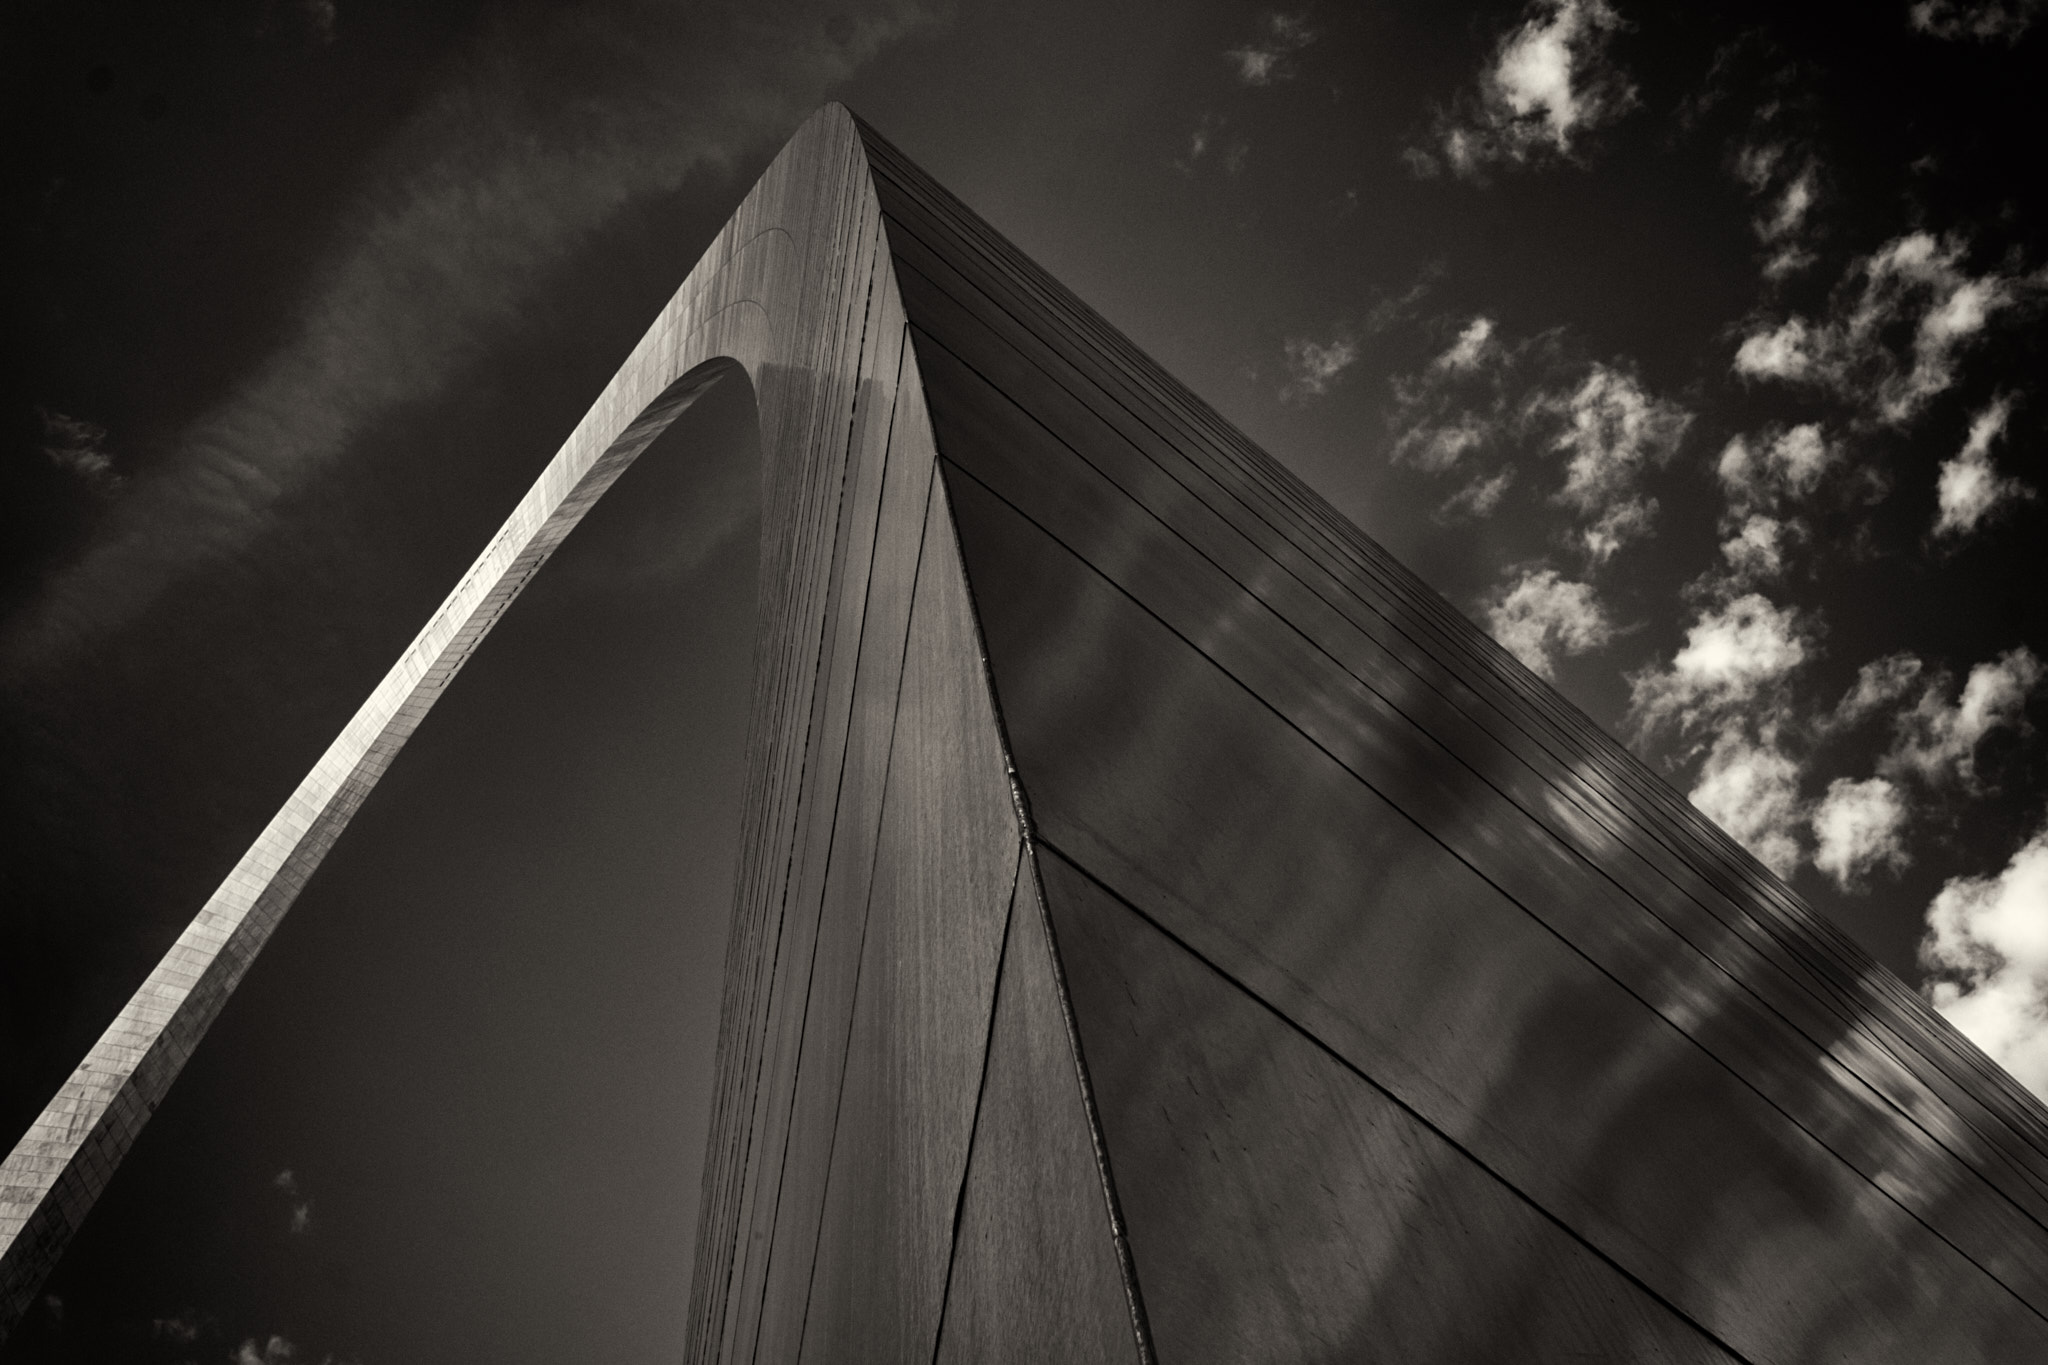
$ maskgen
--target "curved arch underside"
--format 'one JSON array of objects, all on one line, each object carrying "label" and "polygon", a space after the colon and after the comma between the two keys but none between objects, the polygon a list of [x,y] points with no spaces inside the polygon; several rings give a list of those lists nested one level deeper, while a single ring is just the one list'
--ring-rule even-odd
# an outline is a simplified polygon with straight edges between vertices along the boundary
[{"label": "curved arch underside", "polygon": [[744,369],[760,401],[764,495],[755,715],[690,1322],[692,1359],[1987,1361],[2048,1358],[2048,1113],[1605,735],[843,109],[827,108],[796,134],[471,570],[0,1168],[0,1331],[22,1309],[292,899],[451,676],[583,512],[704,386]]}]

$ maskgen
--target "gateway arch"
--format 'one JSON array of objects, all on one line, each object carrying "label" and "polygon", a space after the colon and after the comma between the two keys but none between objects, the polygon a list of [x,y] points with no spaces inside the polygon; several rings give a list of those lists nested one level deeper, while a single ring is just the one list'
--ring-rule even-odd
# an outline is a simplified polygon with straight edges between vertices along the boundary
[{"label": "gateway arch", "polygon": [[739,371],[753,382],[762,433],[761,639],[689,1330],[692,1360],[2006,1361],[2048,1359],[2048,1111],[1606,735],[850,114],[828,106],[797,132],[483,553],[0,1167],[0,1334],[20,1314],[295,895],[456,671],[584,512],[695,396]]}]

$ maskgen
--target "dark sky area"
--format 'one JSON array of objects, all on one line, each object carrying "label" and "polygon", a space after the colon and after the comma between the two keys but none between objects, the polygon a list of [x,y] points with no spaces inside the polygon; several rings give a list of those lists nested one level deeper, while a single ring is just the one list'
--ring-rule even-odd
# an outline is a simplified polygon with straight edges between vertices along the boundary
[{"label": "dark sky area", "polygon": [[[0,1122],[18,1134],[483,545],[790,131],[823,100],[842,99],[1628,744],[2037,1091],[2048,1091],[2048,555],[2041,316],[2048,303],[2048,198],[2039,168],[2048,5],[2015,0],[1788,6],[1055,4],[505,3],[249,0],[170,4],[14,4],[0,20],[0,261],[11,351],[0,384]],[[747,701],[752,602],[751,395],[731,384],[693,408],[576,532],[430,718],[279,931],[0,1361],[658,1360],[676,1352],[687,1291]]]}]

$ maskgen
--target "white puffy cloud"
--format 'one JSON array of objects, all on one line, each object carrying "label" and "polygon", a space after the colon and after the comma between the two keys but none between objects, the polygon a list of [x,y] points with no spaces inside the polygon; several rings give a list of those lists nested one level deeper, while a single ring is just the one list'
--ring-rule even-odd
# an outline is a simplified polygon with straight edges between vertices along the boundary
[{"label": "white puffy cloud", "polygon": [[1307,22],[1306,15],[1288,15],[1276,12],[1265,16],[1263,36],[1224,55],[1234,68],[1240,81],[1250,86],[1267,86],[1293,75],[1291,58],[1314,41],[1317,35]]},{"label": "white puffy cloud", "polygon": [[1782,572],[1789,533],[1787,524],[1767,515],[1753,514],[1746,518],[1734,535],[1723,541],[1720,548],[1735,583],[1748,584],[1775,578]]},{"label": "white puffy cloud", "polygon": [[1919,0],[1908,10],[1908,22],[1913,29],[1941,39],[1954,40],[1968,38],[2015,43],[2032,23],[2040,7],[2040,0]]},{"label": "white puffy cloud", "polygon": [[[1743,377],[1809,383],[1829,388],[1849,400],[1867,404],[1877,420],[1895,424],[1913,417],[1929,399],[1955,384],[1960,353],[1983,333],[1993,315],[2030,299],[2042,289],[2043,275],[1970,274],[1963,268],[1964,242],[1919,231],[1896,238],[1852,266],[1826,318],[1818,322],[1794,316],[1750,332],[1738,346],[1732,366]],[[1902,330],[1910,333],[1910,345],[1902,352],[1892,337]]]},{"label": "white puffy cloud", "polygon": [[1727,443],[1715,468],[1733,509],[1744,510],[1801,499],[1813,493],[1838,457],[1817,423],[1805,423],[1783,430],[1769,430],[1757,437],[1736,436]]},{"label": "white puffy cloud", "polygon": [[1803,320],[1793,316],[1771,329],[1746,336],[1739,346],[1734,361],[1734,370],[1745,377],[1790,380],[1805,379],[1813,370],[1815,362],[1812,352],[1814,340],[1812,330]]},{"label": "white puffy cloud", "polygon": [[1991,462],[1990,447],[2006,430],[2013,406],[2012,395],[2000,395],[1973,419],[1963,450],[1940,466],[1937,488],[1938,512],[1934,533],[1938,536],[1960,536],[1973,530],[2003,504],[2032,495],[2032,490],[2016,478],[2000,475]]},{"label": "white puffy cloud", "polygon": [[[1608,57],[1608,43],[1624,21],[1606,0],[1533,0],[1522,23],[1503,38],[1480,76],[1476,91],[1463,100],[1458,114],[1440,119],[1437,132],[1438,154],[1456,175],[1477,178],[1490,163],[1521,164],[1575,158],[1581,136],[1614,120],[1635,104],[1634,88]],[[1411,148],[1407,160],[1418,173],[1434,174],[1438,156]]]},{"label": "white puffy cloud", "polygon": [[1927,933],[1920,946],[1920,961],[1935,977],[1928,992],[1936,1009],[2035,1094],[2048,1098],[2048,827],[2017,850],[2003,870],[1993,876],[1952,878],[1926,911]]},{"label": "white puffy cloud", "polygon": [[1904,841],[1909,809],[1900,787],[1882,776],[1859,781],[1843,778],[1834,779],[1813,813],[1811,822],[1816,841],[1813,864],[1844,890],[1854,889],[1877,867],[1903,868],[1909,860]]},{"label": "white puffy cloud", "polygon": [[1590,584],[1562,579],[1555,570],[1547,568],[1525,572],[1487,607],[1488,626],[1494,638],[1537,674],[1552,678],[1556,656],[1582,653],[1607,643],[1614,631]]},{"label": "white puffy cloud", "polygon": [[1774,727],[1767,727],[1761,737],[1754,737],[1738,719],[1721,727],[1688,797],[1694,806],[1781,877],[1789,877],[1803,858],[1799,834],[1804,811],[1799,796],[1799,766],[1777,745]]},{"label": "white puffy cloud", "polygon": [[1357,340],[1347,332],[1341,330],[1327,342],[1319,342],[1306,337],[1287,338],[1282,345],[1289,379],[1281,391],[1282,400],[1318,396],[1326,392],[1339,376],[1357,362],[1360,352]]},{"label": "white puffy cloud", "polygon": [[1948,676],[1940,675],[1928,681],[1916,703],[1896,716],[1894,746],[1880,762],[1880,770],[1888,775],[1912,774],[1932,783],[1954,778],[1970,788],[1976,785],[1975,753],[1979,744],[1994,730],[2019,727],[2024,721],[2024,706],[2045,675],[2041,661],[2023,645],[1973,667],[1956,702],[1947,701]]},{"label": "white puffy cloud", "polygon": [[1491,319],[1483,315],[1474,317],[1461,331],[1451,346],[1432,362],[1432,368],[1456,372],[1469,372],[1477,368],[1487,357],[1493,344],[1495,325]]},{"label": "white puffy cloud", "polygon": [[1794,611],[1778,608],[1758,593],[1750,593],[1701,613],[1667,669],[1644,669],[1631,677],[1631,714],[1644,735],[1668,720],[1685,729],[1753,703],[1761,694],[1790,675],[1808,657],[1808,645]]}]

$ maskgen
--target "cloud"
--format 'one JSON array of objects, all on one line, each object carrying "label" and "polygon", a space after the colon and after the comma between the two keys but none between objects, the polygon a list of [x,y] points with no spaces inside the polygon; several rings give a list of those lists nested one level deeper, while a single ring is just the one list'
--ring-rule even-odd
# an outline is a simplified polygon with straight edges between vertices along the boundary
[{"label": "cloud", "polygon": [[[1611,36],[1625,25],[1606,0],[1534,0],[1520,26],[1503,37],[1480,77],[1476,91],[1461,100],[1456,114],[1439,117],[1436,135],[1438,154],[1453,173],[1474,180],[1493,164],[1517,165],[1579,159],[1578,144],[1582,136],[1613,121],[1635,104],[1634,88],[1607,56]],[[1438,168],[1437,156],[1413,147],[1404,155],[1417,174],[1434,175]]]},{"label": "cloud", "polygon": [[1757,437],[1736,436],[1728,442],[1716,464],[1716,473],[1729,499],[1732,516],[1762,507],[1771,507],[1810,496],[1839,457],[1818,423],[1805,423],[1786,429],[1768,429]]},{"label": "cloud", "polygon": [[1197,121],[1189,136],[1184,155],[1172,160],[1171,165],[1184,175],[1193,176],[1204,159],[1213,157],[1229,175],[1236,175],[1241,171],[1248,155],[1249,143],[1241,136],[1227,133],[1230,121],[1222,115],[1206,112]]},{"label": "cloud", "polygon": [[338,12],[335,0],[301,0],[300,10],[309,31],[316,40],[323,44],[332,44],[336,39]]},{"label": "cloud", "polygon": [[1305,15],[1290,15],[1274,12],[1265,17],[1265,33],[1261,38],[1226,53],[1226,58],[1235,68],[1239,81],[1250,86],[1267,86],[1293,76],[1292,57],[1312,43],[1317,35],[1307,24]]},{"label": "cloud", "polygon": [[1808,658],[1809,646],[1794,610],[1775,606],[1756,592],[1701,612],[1667,669],[1646,668],[1631,676],[1630,713],[1644,736],[1664,723],[1674,722],[1682,732],[1732,711],[1749,707],[1768,689],[1783,681]]},{"label": "cloud", "polygon": [[1904,843],[1908,812],[1904,795],[1898,786],[1882,776],[1859,781],[1839,777],[1831,783],[1811,818],[1816,841],[1813,864],[1845,891],[1855,889],[1878,867],[1903,868],[1910,861]]},{"label": "cloud", "polygon": [[1391,379],[1396,404],[1390,419],[1397,431],[1390,455],[1395,462],[1411,464],[1429,473],[1444,473],[1473,453],[1494,444],[1519,425],[1521,418],[1509,401],[1509,385],[1520,381],[1525,360],[1545,358],[1556,340],[1552,333],[1510,347],[1498,340],[1496,323],[1483,314],[1469,319],[1450,345],[1417,373]]},{"label": "cloud", "polygon": [[1753,736],[1739,719],[1726,722],[1719,731],[1688,797],[1694,806],[1781,877],[1790,877],[1804,856],[1798,833],[1803,817],[1797,764],[1777,745],[1775,726],[1766,726],[1761,737]]},{"label": "cloud", "polygon": [[291,1341],[281,1335],[272,1334],[260,1346],[255,1338],[246,1338],[231,1358],[233,1365],[287,1365],[295,1357],[296,1349]]},{"label": "cloud", "polygon": [[1938,513],[1934,531],[1935,536],[1960,536],[1972,531],[2002,505],[2032,496],[2034,491],[2016,478],[1998,475],[1990,459],[1990,445],[2004,433],[2015,401],[2010,394],[1997,397],[1973,419],[1963,450],[1940,466],[1937,488]]},{"label": "cloud", "polygon": [[152,1336],[157,1339],[188,1345],[196,1341],[201,1334],[202,1324],[197,1314],[188,1312],[166,1318],[157,1318],[152,1320]]},{"label": "cloud", "polygon": [[1734,174],[1756,196],[1766,200],[1761,212],[1751,220],[1752,231],[1769,253],[1763,270],[1767,279],[1779,280],[1811,263],[1815,256],[1802,241],[1822,193],[1819,162],[1809,153],[1798,153],[1784,140],[1768,140],[1747,144],[1735,155]]},{"label": "cloud", "polygon": [[2033,21],[2040,7],[2040,0],[1948,0],[1919,0],[1908,10],[1908,22],[1914,30],[1947,40],[1970,38],[1981,40],[2002,40],[2009,44],[2016,43]]},{"label": "cloud", "polygon": [[1796,527],[1764,514],[1752,514],[1743,521],[1735,534],[1722,542],[1720,550],[1729,567],[1731,584],[1750,585],[1776,578],[1783,570],[1787,541],[1791,539]]},{"label": "cloud", "polygon": [[1469,321],[1449,348],[1431,362],[1432,368],[1457,373],[1468,373],[1479,367],[1492,351],[1495,325],[1491,318],[1479,314]]},{"label": "cloud", "polygon": [[726,168],[787,132],[873,54],[925,20],[908,0],[871,0],[827,17],[786,1],[728,0],[721,6],[641,8],[630,25],[601,22],[586,11],[507,10],[363,171],[359,195],[306,275],[297,311],[279,325],[284,339],[181,435],[166,461],[133,481],[82,555],[48,581],[0,641],[0,667],[9,671],[59,663],[145,613],[160,590],[201,564],[233,558],[263,530],[274,507],[407,405],[434,398],[519,323],[538,284],[628,206],[673,189],[693,172]]},{"label": "cloud", "polygon": [[1929,984],[1930,1001],[1940,1013],[2036,1095],[2048,1098],[2048,828],[2044,828],[2013,854],[2005,868],[1994,875],[1949,879],[1926,912],[1927,931],[1919,950],[1921,963],[1937,978]]},{"label": "cloud", "polygon": [[1526,572],[1487,607],[1489,629],[1494,638],[1534,672],[1544,677],[1553,677],[1556,656],[1580,654],[1606,644],[1615,633],[1590,584],[1563,580],[1554,570],[1547,568]]},{"label": "cloud", "polygon": [[1552,443],[1553,449],[1569,454],[1565,482],[1557,497],[1591,522],[1581,530],[1580,541],[1595,563],[1605,560],[1624,544],[1647,533],[1658,504],[1636,492],[1638,483],[1646,469],[1666,463],[1674,454],[1691,420],[1691,414],[1677,404],[1651,397],[1628,372],[1596,363],[1569,397],[1545,400],[1562,416],[1564,426]]},{"label": "cloud", "polygon": [[1493,475],[1477,477],[1443,503],[1435,514],[1440,522],[1464,516],[1483,518],[1492,514],[1513,482],[1516,472],[1514,466],[1504,466]]},{"label": "cloud", "polygon": [[1339,376],[1353,365],[1359,357],[1358,341],[1347,331],[1341,330],[1327,342],[1317,342],[1305,337],[1287,338],[1282,345],[1289,379],[1279,394],[1283,400],[1318,396],[1326,392]]},{"label": "cloud", "polygon": [[1650,532],[1659,504],[1640,489],[1645,474],[1670,462],[1693,418],[1682,406],[1647,393],[1627,362],[1587,363],[1569,358],[1560,329],[1515,341],[1504,340],[1493,318],[1481,313],[1468,319],[1446,347],[1415,373],[1394,377],[1390,459],[1435,475],[1478,464],[1463,490],[1444,503],[1437,515],[1490,514],[1514,479],[1507,466],[1495,462],[1502,449],[1551,450],[1567,457],[1564,481],[1554,499],[1576,513],[1571,539],[1594,565]]},{"label": "cloud", "polygon": [[290,1202],[289,1231],[296,1235],[302,1235],[310,1230],[312,1207],[310,1199],[305,1198],[293,1171],[288,1168],[279,1172],[272,1184],[282,1192]]},{"label": "cloud", "polygon": [[1910,690],[1920,678],[1924,667],[1920,659],[1908,652],[1900,652],[1871,661],[1860,667],[1856,681],[1838,704],[1833,714],[1822,726],[1827,730],[1839,730],[1851,727],[1891,707]]},{"label": "cloud", "polygon": [[[1970,275],[1962,266],[1965,243],[1954,237],[1939,239],[1924,231],[1900,236],[1851,266],[1822,322],[1795,316],[1751,331],[1737,346],[1732,368],[1744,378],[1811,384],[1867,407],[1877,421],[1897,425],[1916,415],[1929,399],[1955,385],[1960,354],[1979,338],[1994,315],[2030,301],[2043,288],[2043,273]],[[1910,334],[1910,345],[1903,349],[1891,338],[1902,332]]]},{"label": "cloud", "polygon": [[2029,649],[2022,645],[1992,660],[1974,665],[1955,703],[1946,700],[1951,678],[1943,673],[1928,680],[1914,705],[1899,712],[1894,721],[1894,743],[1879,765],[1880,772],[1893,777],[1908,773],[1934,784],[1953,780],[1972,790],[1979,784],[1974,756],[1980,743],[1996,730],[2022,728],[2026,703],[2044,678],[2043,664]]},{"label": "cloud", "polygon": [[108,433],[103,426],[39,406],[37,412],[43,428],[43,453],[53,463],[96,493],[109,494],[119,490],[125,481],[105,447]]}]

